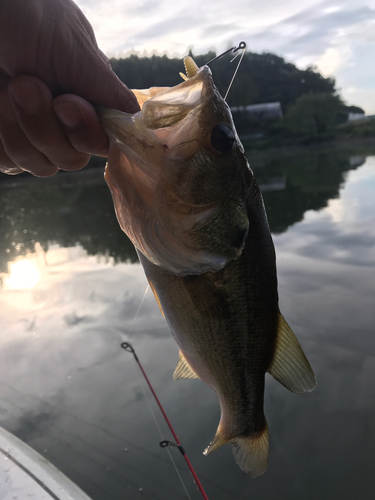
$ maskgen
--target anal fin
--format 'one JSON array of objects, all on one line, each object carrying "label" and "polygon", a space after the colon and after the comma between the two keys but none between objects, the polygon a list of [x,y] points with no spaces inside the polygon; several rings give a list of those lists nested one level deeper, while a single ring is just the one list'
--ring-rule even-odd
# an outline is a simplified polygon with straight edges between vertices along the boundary
[{"label": "anal fin", "polygon": [[239,436],[229,440],[222,437],[219,428],[211,444],[204,450],[203,454],[207,455],[216,450],[223,445],[227,443],[232,443],[233,452],[236,462],[242,470],[248,473],[254,478],[262,474],[267,470],[267,466],[269,446],[269,439],[267,422],[264,429],[249,436]]},{"label": "anal fin", "polygon": [[312,369],[295,335],[282,315],[279,312],[279,322],[274,357],[268,369],[268,371],[272,376],[289,390],[295,393],[303,393],[310,392],[316,387],[316,378]]},{"label": "anal fin", "polygon": [[148,280],[149,285],[154,295],[156,301],[163,316],[164,318],[164,314],[159,297],[155,288],[152,282],[149,278],[147,278]]},{"label": "anal fin", "polygon": [[179,353],[179,361],[173,375],[173,379],[175,380],[180,379],[188,379],[199,378],[188,363],[185,358],[181,351]]}]

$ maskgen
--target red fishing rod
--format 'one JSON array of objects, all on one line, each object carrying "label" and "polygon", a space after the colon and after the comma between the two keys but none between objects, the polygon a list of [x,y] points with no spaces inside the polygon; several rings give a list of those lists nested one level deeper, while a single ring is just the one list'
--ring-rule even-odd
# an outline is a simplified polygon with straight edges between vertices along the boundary
[{"label": "red fishing rod", "polygon": [[[188,466],[196,484],[204,499],[209,500],[197,475],[189,459],[176,434],[161,404],[147,376],[133,347],[128,342],[124,342],[120,346],[128,352],[132,353],[142,373],[163,416],[175,440],[175,444],[181,453],[183,456]],[[174,444],[167,441],[162,441],[160,444],[161,447],[165,447],[170,444]]]}]

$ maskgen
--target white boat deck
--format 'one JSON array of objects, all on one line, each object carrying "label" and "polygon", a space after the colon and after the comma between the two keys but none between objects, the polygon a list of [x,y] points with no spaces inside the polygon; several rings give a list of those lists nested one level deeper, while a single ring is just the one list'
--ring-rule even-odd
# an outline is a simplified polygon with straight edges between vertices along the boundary
[{"label": "white boat deck", "polygon": [[91,500],[88,496],[69,479],[46,459],[39,454],[12,434],[0,427],[0,500],[21,500],[25,499],[50,500]]}]

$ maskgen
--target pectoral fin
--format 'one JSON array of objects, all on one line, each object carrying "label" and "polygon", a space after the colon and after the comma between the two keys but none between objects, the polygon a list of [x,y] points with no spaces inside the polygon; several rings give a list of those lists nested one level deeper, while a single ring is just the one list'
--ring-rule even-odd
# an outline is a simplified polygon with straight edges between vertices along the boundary
[{"label": "pectoral fin", "polygon": [[279,312],[279,323],[276,343],[274,357],[268,369],[268,371],[272,376],[289,390],[296,393],[302,393],[311,392],[315,387],[317,382],[313,371],[296,337],[283,316]]},{"label": "pectoral fin", "polygon": [[185,358],[181,351],[179,353],[179,361],[173,375],[173,379],[175,380],[180,379],[188,379],[199,378],[188,363]]}]

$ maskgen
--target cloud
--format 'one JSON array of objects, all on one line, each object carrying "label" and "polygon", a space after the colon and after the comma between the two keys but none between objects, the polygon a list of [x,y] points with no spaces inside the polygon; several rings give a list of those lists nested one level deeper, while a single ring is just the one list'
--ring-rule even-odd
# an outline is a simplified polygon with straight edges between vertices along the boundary
[{"label": "cloud", "polygon": [[[319,212],[309,211],[305,213],[303,222],[297,224],[284,234],[276,237],[276,241],[281,242],[291,240],[291,232],[293,235],[293,253],[300,258],[307,258],[320,262],[328,263],[333,266],[352,266],[373,268],[375,264],[375,220],[373,212],[373,195],[375,187],[375,176],[374,172],[375,158],[370,156],[359,169],[348,172],[345,184],[341,189],[339,198],[329,200],[328,206]],[[352,287],[357,286],[353,281]]]},{"label": "cloud", "polygon": [[349,61],[352,54],[352,52],[349,47],[338,48],[329,47],[324,53],[316,62],[317,66],[323,75],[327,77],[333,75],[345,62]]},{"label": "cloud", "polygon": [[182,32],[190,31],[197,23],[199,19],[199,16],[189,15],[190,16],[185,15],[184,17],[177,16],[166,19],[156,23],[152,24],[138,34],[131,40],[137,40],[138,43],[143,40],[147,42],[151,39],[153,40],[159,38],[161,33],[164,37],[176,33],[180,34]]},{"label": "cloud", "polygon": [[360,87],[346,87],[343,83],[341,93],[346,101],[350,104],[354,103],[364,109],[368,115],[375,115],[375,88],[371,89],[368,89]]},{"label": "cloud", "polygon": [[339,3],[329,0],[308,0],[303,3],[292,0],[279,1],[273,0],[260,4],[254,0],[238,0],[233,8],[228,8],[228,3],[223,0],[218,0],[215,4],[193,0],[186,2],[177,2],[173,0],[145,0],[135,4],[128,1],[117,0],[76,0],[93,26],[100,47],[107,55],[119,57],[134,51],[146,54],[161,53],[182,57],[192,48],[194,53],[203,53],[213,49],[219,52],[242,40],[247,42],[249,50],[256,52],[267,51],[277,53],[302,68],[314,64],[327,76],[334,76],[346,99],[365,108],[368,113],[375,113],[375,77],[372,70],[375,57],[375,0],[363,1],[343,0]]},{"label": "cloud", "polygon": [[316,58],[322,55],[329,47],[346,42],[347,33],[350,39],[353,30],[353,26],[359,26],[363,27],[363,23],[368,23],[375,20],[375,10],[365,7],[347,10],[342,9],[327,13],[323,8],[317,8],[316,7],[306,9],[293,16],[283,19],[254,36],[258,41],[267,42],[270,46],[277,47],[279,52],[295,59],[310,57]]}]

